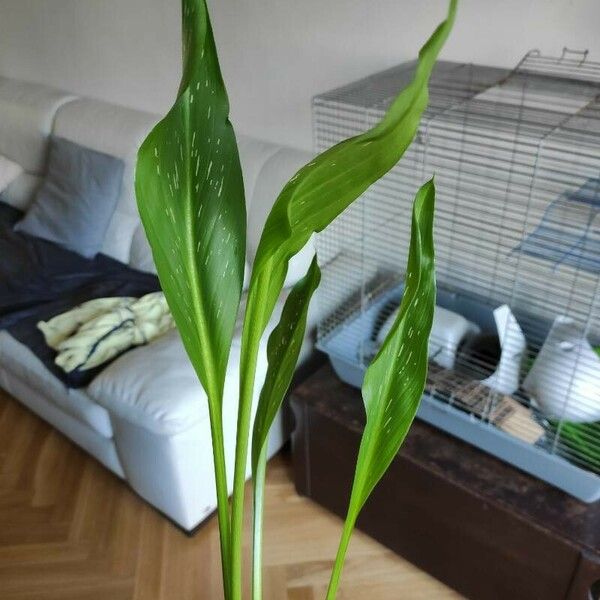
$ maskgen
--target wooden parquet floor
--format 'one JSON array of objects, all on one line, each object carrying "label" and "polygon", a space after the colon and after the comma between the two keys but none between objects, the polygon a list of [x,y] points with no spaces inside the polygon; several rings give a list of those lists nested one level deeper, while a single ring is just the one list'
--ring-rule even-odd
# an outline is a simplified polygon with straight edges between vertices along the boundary
[{"label": "wooden parquet floor", "polygon": [[[217,528],[214,517],[192,538],[186,536],[133,493],[123,482],[21,405],[0,390],[0,600],[200,600],[221,598],[220,569]],[[265,600],[314,600],[323,598],[340,530],[340,520],[294,492],[288,456],[278,456],[270,463],[267,487],[265,546]],[[344,600],[413,599],[441,600],[459,598],[457,594],[358,531],[352,542],[339,598]]]}]

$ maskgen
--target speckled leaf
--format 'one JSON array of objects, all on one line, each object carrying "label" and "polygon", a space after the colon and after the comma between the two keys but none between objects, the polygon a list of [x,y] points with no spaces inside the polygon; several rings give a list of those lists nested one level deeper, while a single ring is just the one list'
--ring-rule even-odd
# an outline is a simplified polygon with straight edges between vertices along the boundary
[{"label": "speckled leaf", "polygon": [[367,422],[362,438],[356,470],[356,482],[352,500],[356,511],[360,509],[398,451],[412,423],[419,405],[425,384],[428,362],[428,341],[432,324],[436,293],[434,263],[433,224],[435,191],[432,179],[420,189],[415,199],[413,210],[411,240],[403,296],[398,315],[380,350],[366,371],[362,390],[367,416]]},{"label": "speckled leaf", "polygon": [[255,474],[261,450],[267,442],[270,428],[292,381],[301,348],[304,341],[309,304],[320,281],[320,272],[315,256],[305,277],[295,284],[286,299],[279,323],[270,335],[267,348],[268,364],[267,374],[261,392],[255,418],[252,445],[252,466]]},{"label": "speckled leaf", "polygon": [[151,132],[140,148],[136,174],[136,189],[139,211],[153,254],[161,284],[187,351],[211,402],[220,402],[228,358],[241,292],[244,267],[246,218],[242,177],[234,131],[228,118],[229,105],[221,75],[209,17],[204,0],[182,0],[183,19],[184,63],[181,85],[175,104],[166,116]]},{"label": "speckled leaf", "polygon": [[327,597],[330,600],[335,597],[345,554],[351,533],[359,513],[370,494],[393,460],[406,436],[418,409],[426,380],[428,361],[428,341],[432,325],[436,293],[434,263],[433,226],[435,191],[432,179],[418,190],[413,207],[412,228],[404,291],[398,315],[380,350],[366,371],[362,389],[367,419],[360,446],[351,496],[344,529]]}]

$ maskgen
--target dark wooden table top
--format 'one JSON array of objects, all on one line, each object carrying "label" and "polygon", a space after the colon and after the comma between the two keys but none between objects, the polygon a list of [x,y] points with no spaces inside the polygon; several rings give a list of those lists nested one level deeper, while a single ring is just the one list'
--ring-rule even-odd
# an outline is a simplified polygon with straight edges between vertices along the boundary
[{"label": "dark wooden table top", "polygon": [[[503,506],[538,527],[551,532],[565,541],[583,550],[600,555],[600,502],[586,504],[484,452],[417,419],[414,424],[400,452],[404,458],[430,470],[458,486],[462,486],[489,503]],[[346,427],[361,432],[364,425],[365,415],[360,391],[341,382],[333,372],[330,366],[326,365],[318,370],[295,389],[293,395],[296,401],[309,404],[313,410],[334,420]]]}]

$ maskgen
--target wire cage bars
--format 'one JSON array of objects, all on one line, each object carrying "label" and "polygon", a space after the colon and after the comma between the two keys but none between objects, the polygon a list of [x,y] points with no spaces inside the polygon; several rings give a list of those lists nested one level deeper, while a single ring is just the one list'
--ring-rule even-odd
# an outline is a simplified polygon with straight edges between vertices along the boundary
[{"label": "wire cage bars", "polygon": [[[437,190],[435,231],[438,296],[429,349],[430,369],[419,416],[588,502],[600,499],[600,64],[589,60],[587,53],[564,49],[559,57],[546,56],[531,50],[513,70],[443,61],[437,64],[430,83],[430,102],[414,142],[399,164],[318,237],[318,256],[324,272],[319,294],[321,319],[318,330],[318,346],[329,355],[336,372],[347,382],[359,387],[366,369],[384,338],[401,300],[410,231],[412,201],[419,186],[435,173]],[[377,123],[396,93],[411,80],[414,61],[316,97],[313,103],[314,139],[318,152]]]}]

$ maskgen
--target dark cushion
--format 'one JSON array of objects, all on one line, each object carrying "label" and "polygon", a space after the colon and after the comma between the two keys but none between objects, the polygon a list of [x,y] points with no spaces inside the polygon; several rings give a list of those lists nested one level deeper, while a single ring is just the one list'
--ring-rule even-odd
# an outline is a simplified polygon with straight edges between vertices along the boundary
[{"label": "dark cushion", "polygon": [[120,192],[124,167],[123,160],[79,145],[65,139],[53,136],[50,141],[49,157],[47,174],[31,206],[23,219],[15,225],[16,230],[56,243],[85,257],[92,258],[101,250],[106,232],[116,207]]}]

